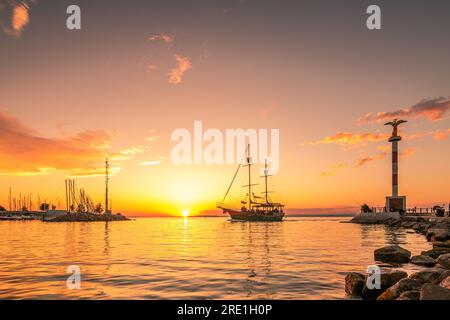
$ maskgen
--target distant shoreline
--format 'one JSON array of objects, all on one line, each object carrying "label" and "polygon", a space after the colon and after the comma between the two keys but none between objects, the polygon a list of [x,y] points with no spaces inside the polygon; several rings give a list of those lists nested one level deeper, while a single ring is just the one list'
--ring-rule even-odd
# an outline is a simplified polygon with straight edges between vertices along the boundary
[{"label": "distant shoreline", "polygon": [[[305,217],[339,217],[353,217],[357,214],[352,213],[348,213],[346,214],[288,214],[284,217],[287,218],[294,217],[298,218]],[[184,218],[180,216],[170,215],[154,215],[142,216],[144,215],[139,216],[129,215],[129,217],[133,219],[140,218]],[[188,217],[190,218],[188,219],[195,218],[229,218],[229,216],[221,215],[193,215]]]}]

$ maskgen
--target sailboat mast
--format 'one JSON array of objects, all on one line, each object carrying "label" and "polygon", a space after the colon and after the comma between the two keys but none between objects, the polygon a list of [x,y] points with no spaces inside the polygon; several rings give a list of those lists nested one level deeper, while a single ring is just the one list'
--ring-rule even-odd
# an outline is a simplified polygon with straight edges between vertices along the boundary
[{"label": "sailboat mast", "polygon": [[267,179],[268,175],[267,162],[267,158],[265,161],[265,168],[264,172],[265,182],[265,196],[266,204],[270,203],[268,201],[268,192]]},{"label": "sailboat mast", "polygon": [[108,208],[109,202],[108,195],[108,191],[109,173],[109,165],[108,158],[106,158],[105,167],[106,170],[105,175],[105,213],[108,214],[109,214],[109,210]]},{"label": "sailboat mast", "polygon": [[248,149],[247,147],[248,152],[247,156],[248,172],[248,191],[249,199],[248,197],[249,203],[249,210],[251,210],[252,201],[251,196],[251,166],[250,161],[251,163],[250,152],[250,144],[248,144]]}]

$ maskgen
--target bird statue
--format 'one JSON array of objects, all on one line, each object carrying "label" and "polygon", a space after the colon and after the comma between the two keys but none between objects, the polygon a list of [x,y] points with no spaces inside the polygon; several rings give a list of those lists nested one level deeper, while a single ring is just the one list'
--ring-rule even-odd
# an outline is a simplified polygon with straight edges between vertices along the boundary
[{"label": "bird statue", "polygon": [[394,119],[393,121],[385,123],[384,125],[392,125],[393,128],[392,137],[398,137],[398,126],[402,123],[408,122],[406,120],[402,120]]}]

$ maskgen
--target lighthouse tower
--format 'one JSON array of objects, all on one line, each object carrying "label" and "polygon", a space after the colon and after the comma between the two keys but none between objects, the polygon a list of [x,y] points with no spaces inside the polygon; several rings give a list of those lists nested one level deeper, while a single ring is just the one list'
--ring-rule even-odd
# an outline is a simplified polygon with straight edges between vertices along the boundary
[{"label": "lighthouse tower", "polygon": [[392,144],[392,195],[386,197],[386,207],[388,212],[404,212],[406,209],[406,196],[399,196],[398,193],[398,142],[401,141],[401,136],[398,135],[398,126],[402,123],[404,123],[408,121],[394,119],[394,120],[385,124],[386,125],[390,125],[394,128],[391,136],[388,141]]}]

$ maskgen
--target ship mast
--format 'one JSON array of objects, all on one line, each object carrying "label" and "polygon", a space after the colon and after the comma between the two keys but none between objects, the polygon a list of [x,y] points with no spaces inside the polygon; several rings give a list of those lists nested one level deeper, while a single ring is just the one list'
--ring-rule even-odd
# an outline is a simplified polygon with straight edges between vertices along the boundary
[{"label": "ship mast", "polygon": [[247,147],[248,152],[247,156],[248,174],[248,190],[249,210],[251,211],[252,202],[251,195],[251,165],[250,148],[250,144],[248,144],[248,149]]},{"label": "ship mast", "polygon": [[108,191],[109,173],[109,166],[108,157],[106,157],[105,168],[105,213],[108,214],[110,213],[108,207],[109,202],[108,197]]},{"label": "ship mast", "polygon": [[267,164],[267,158],[265,161],[265,168],[264,172],[265,182],[265,196],[266,204],[270,203],[268,201],[268,191],[267,187],[268,189],[267,182],[268,173]]}]

